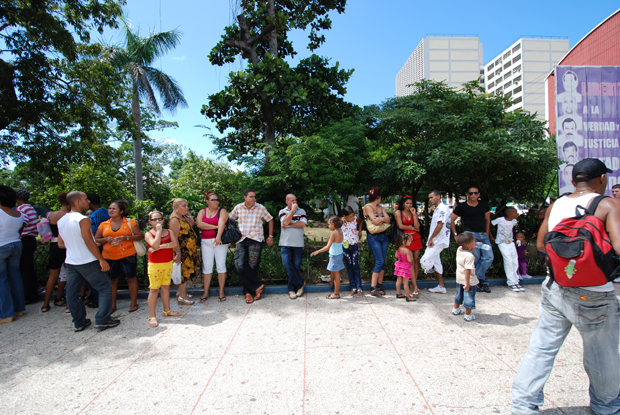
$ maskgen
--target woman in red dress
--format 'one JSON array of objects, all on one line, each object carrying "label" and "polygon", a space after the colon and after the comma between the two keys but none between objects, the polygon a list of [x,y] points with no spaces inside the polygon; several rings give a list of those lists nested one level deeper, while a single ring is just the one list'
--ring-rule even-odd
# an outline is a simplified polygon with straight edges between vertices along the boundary
[{"label": "woman in red dress", "polygon": [[398,205],[398,208],[395,213],[395,218],[398,228],[406,233],[411,235],[411,241],[407,248],[412,252],[413,256],[412,267],[411,272],[412,276],[411,280],[413,285],[413,294],[416,298],[419,297],[419,292],[417,284],[417,277],[419,269],[419,261],[420,251],[423,247],[421,236],[419,232],[420,228],[419,219],[413,197],[406,194],[400,201]]}]

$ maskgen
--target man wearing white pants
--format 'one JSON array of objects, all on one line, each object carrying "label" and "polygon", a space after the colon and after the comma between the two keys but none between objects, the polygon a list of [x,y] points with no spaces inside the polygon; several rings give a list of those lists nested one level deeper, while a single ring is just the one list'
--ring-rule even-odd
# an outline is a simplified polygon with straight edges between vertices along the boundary
[{"label": "man wearing white pants", "polygon": [[443,269],[440,256],[441,252],[450,245],[450,208],[442,203],[440,191],[434,190],[428,195],[430,203],[434,208],[427,247],[420,261],[425,273],[429,274],[435,271],[437,276],[438,284],[436,287],[429,289],[430,292],[443,294],[447,293],[443,280]]},{"label": "man wearing white pants", "polygon": [[496,213],[505,215],[494,219],[491,223],[497,226],[497,233],[495,241],[502,254],[504,264],[504,268],[507,280],[507,284],[511,290],[516,292],[525,290],[519,283],[519,278],[517,273],[518,269],[518,256],[514,242],[513,233],[513,229],[517,222],[516,218],[518,214],[515,208],[506,206]]}]

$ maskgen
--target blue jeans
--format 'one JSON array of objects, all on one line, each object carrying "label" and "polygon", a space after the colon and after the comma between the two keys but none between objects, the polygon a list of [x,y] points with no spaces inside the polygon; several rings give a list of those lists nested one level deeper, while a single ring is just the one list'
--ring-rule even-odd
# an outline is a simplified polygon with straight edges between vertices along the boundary
[{"label": "blue jeans", "polygon": [[245,294],[250,294],[255,297],[256,290],[264,283],[258,279],[258,272],[260,263],[262,247],[262,243],[248,238],[246,238],[237,243],[234,256],[235,267],[244,285],[243,292]]},{"label": "blue jeans", "polygon": [[378,234],[367,234],[367,241],[372,254],[375,260],[375,265],[373,271],[375,273],[379,273],[385,269],[385,262],[387,254],[388,244],[388,237],[386,232]]},{"label": "blue jeans", "polygon": [[304,281],[300,274],[303,251],[303,247],[295,247],[281,246],[281,257],[283,265],[286,270],[288,277],[288,292],[292,291],[295,292],[302,288]]},{"label": "blue jeans", "polygon": [[573,325],[579,330],[583,343],[583,363],[590,382],[589,392],[591,409],[594,414],[620,414],[620,367],[619,340],[619,304],[614,292],[596,292],[575,288],[562,287],[553,282],[550,289],[543,285],[538,324],[533,333],[528,350],[522,360],[511,391],[513,402],[511,408],[512,414],[537,414],[544,401],[543,388],[551,372],[556,355]]},{"label": "blue jeans", "polygon": [[359,248],[357,244],[353,245],[349,245],[349,248],[343,249],[344,259],[345,265],[347,270],[347,274],[350,282],[350,289],[362,290],[361,274],[359,262]]},{"label": "blue jeans", "polygon": [[459,305],[463,305],[467,309],[475,309],[475,302],[476,286],[471,284],[469,290],[464,290],[464,285],[457,283],[457,291],[454,302]]},{"label": "blue jeans", "polygon": [[106,272],[101,271],[99,261],[94,261],[86,264],[78,265],[66,264],[67,270],[66,300],[72,316],[75,329],[83,326],[86,318],[86,311],[83,303],[79,298],[81,293],[82,283],[88,282],[92,288],[98,292],[98,299],[99,307],[95,319],[96,324],[102,324],[110,320],[112,305],[112,300],[111,281]]},{"label": "blue jeans", "polygon": [[18,312],[25,311],[25,307],[24,288],[20,273],[20,260],[22,252],[22,245],[21,241],[17,241],[0,246],[0,319],[12,317]]},{"label": "blue jeans", "polygon": [[486,278],[486,272],[489,268],[493,262],[494,257],[491,245],[489,238],[485,232],[466,232],[473,234],[476,242],[481,242],[490,246],[490,250],[474,249],[473,254],[475,258],[475,268],[476,276],[481,284],[487,284],[488,282]]}]

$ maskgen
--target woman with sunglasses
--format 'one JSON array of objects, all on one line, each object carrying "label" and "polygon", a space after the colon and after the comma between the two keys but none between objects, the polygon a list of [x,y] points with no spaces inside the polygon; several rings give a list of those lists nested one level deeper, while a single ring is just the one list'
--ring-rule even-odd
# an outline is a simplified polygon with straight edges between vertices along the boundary
[{"label": "woman with sunglasses", "polygon": [[173,267],[174,250],[178,245],[177,239],[173,233],[168,230],[163,228],[164,217],[162,212],[156,211],[151,211],[148,216],[152,229],[145,234],[149,255],[148,261],[149,291],[148,301],[149,309],[149,327],[157,327],[158,323],[156,317],[156,312],[157,300],[160,289],[163,307],[163,317],[175,317],[180,316],[179,312],[170,309],[170,286]]},{"label": "woman with sunglasses", "polygon": [[[477,187],[473,186],[468,189],[466,202],[458,204],[454,209],[451,215],[451,231],[456,241],[457,234],[455,224],[455,220],[460,216],[463,224],[464,231],[473,234],[476,242],[481,242],[487,245],[491,245],[490,241],[495,242],[490,230],[490,210],[488,202],[483,200],[479,200],[480,192]],[[473,253],[475,258],[476,276],[480,280],[476,290],[491,293],[485,274],[492,263],[494,258],[492,249],[487,250],[475,249]]]},{"label": "woman with sunglasses", "polygon": [[208,191],[205,195],[207,207],[199,212],[197,218],[197,227],[201,229],[201,250],[202,254],[204,293],[198,302],[203,303],[209,296],[209,289],[212,277],[213,267],[215,261],[218,275],[219,291],[219,301],[221,302],[226,300],[224,288],[227,275],[226,266],[226,259],[228,248],[228,244],[222,244],[221,237],[228,220],[228,215],[227,211],[219,206],[219,200],[217,196],[214,192]]}]

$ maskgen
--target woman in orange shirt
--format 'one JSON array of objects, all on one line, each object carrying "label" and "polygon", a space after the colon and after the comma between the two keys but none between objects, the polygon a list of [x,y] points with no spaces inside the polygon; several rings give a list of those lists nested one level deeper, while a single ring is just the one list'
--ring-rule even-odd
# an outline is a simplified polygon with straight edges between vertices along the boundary
[{"label": "woman in orange shirt", "polygon": [[137,256],[133,241],[141,241],[143,237],[137,222],[133,219],[129,221],[125,216],[127,211],[127,202],[119,200],[111,203],[108,209],[110,219],[100,224],[95,236],[96,242],[104,246],[102,254],[111,267],[108,273],[112,282],[112,312],[116,311],[117,288],[119,277],[123,276],[128,284],[131,301],[129,312],[137,311],[139,307],[137,302],[138,288],[138,282],[136,276]]}]

